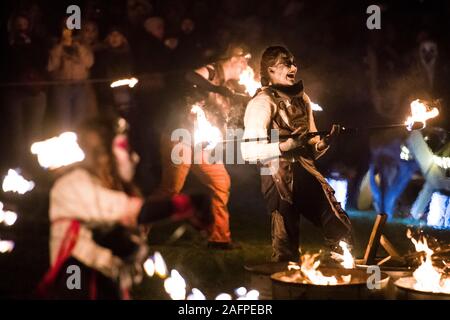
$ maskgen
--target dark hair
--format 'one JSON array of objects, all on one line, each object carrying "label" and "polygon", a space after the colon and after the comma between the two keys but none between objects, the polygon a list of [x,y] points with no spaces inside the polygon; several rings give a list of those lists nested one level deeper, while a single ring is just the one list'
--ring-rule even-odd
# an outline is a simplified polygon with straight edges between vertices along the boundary
[{"label": "dark hair", "polygon": [[226,60],[236,56],[244,56],[246,55],[250,52],[247,46],[241,43],[237,42],[233,43],[230,43],[227,47],[225,51],[223,52],[219,58],[219,60]]},{"label": "dark hair", "polygon": [[289,57],[293,56],[292,55],[287,48],[280,46],[270,46],[263,52],[260,65],[260,69],[261,83],[263,87],[269,85],[270,79],[268,72],[268,68],[274,66],[282,55]]}]

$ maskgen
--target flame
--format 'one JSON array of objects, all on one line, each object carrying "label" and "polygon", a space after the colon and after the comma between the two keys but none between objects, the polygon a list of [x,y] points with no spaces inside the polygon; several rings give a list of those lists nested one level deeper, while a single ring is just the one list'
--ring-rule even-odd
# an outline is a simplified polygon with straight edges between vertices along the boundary
[{"label": "flame", "polygon": [[159,277],[163,278],[167,277],[168,272],[166,264],[163,258],[159,252],[155,252],[153,258],[155,268],[155,272]]},{"label": "flame", "polygon": [[189,296],[188,294],[187,300],[206,300],[206,298],[204,294],[198,289],[193,287],[192,292]]},{"label": "flame", "polygon": [[413,128],[414,124],[418,122],[422,122],[422,129],[426,127],[426,120],[433,118],[439,115],[439,110],[435,107],[432,108],[423,103],[418,99],[417,99],[410,103],[411,111],[411,116],[409,116],[405,122],[408,130],[411,131]]},{"label": "flame", "polygon": [[144,265],[143,266],[146,273],[149,277],[153,277],[155,273],[155,265],[152,259],[150,258],[148,258],[144,263]]},{"label": "flame", "polygon": [[144,263],[143,266],[145,271],[149,277],[153,277],[156,273],[160,278],[166,278],[168,274],[168,270],[165,262],[161,254],[157,251],[153,254],[153,256],[148,258]]},{"label": "flame", "polygon": [[332,252],[332,258],[340,262],[342,266],[346,269],[353,269],[355,266],[355,262],[346,242],[340,240],[339,245],[343,250],[343,254],[335,253],[337,252]]},{"label": "flame", "polygon": [[320,260],[316,260],[319,254],[306,254],[301,257],[301,265],[291,262],[289,263],[288,268],[290,270],[296,270],[300,271],[291,276],[287,276],[287,280],[301,281],[301,282],[306,284],[323,285],[337,285],[338,283],[349,283],[351,280],[351,275],[341,277],[339,281],[334,275],[329,277],[323,275],[319,270],[317,270],[320,265]]},{"label": "flame", "polygon": [[77,142],[77,135],[72,132],[64,132],[58,136],[44,141],[33,143],[31,147],[31,153],[37,155],[40,166],[44,168],[55,169],[81,161],[84,159],[84,154]]},{"label": "flame", "polygon": [[232,299],[231,295],[230,295],[226,293],[221,293],[214,299],[217,300],[232,300]]},{"label": "flame", "polygon": [[35,185],[33,181],[28,181],[23,177],[15,170],[9,168],[8,172],[3,181],[2,188],[4,192],[13,192],[21,194],[25,194],[27,192],[31,191],[34,187]]},{"label": "flame", "polygon": [[[260,294],[258,290],[253,290],[247,291],[247,289],[242,287],[242,288],[236,289],[235,292],[238,297],[237,300],[258,300]],[[238,294],[244,292],[244,290],[245,290],[245,293],[240,295]],[[238,291],[241,290],[241,292]]]},{"label": "flame", "polygon": [[194,104],[190,112],[196,114],[197,118],[194,135],[194,140],[195,144],[207,143],[206,150],[211,150],[215,148],[218,142],[222,140],[222,135],[220,131],[217,127],[212,126],[210,122],[208,121],[204,112],[202,108],[199,104]]},{"label": "flame", "polygon": [[3,211],[1,212],[0,213],[0,223],[4,223],[6,226],[10,226],[14,225],[17,219],[17,215],[15,212],[9,211]]},{"label": "flame", "polygon": [[[171,270],[170,277],[167,278],[167,268],[163,258],[159,252],[155,252],[153,256],[149,258],[144,262],[143,267],[148,276],[152,277],[156,274],[165,279],[164,282],[164,286],[166,293],[168,293],[172,300],[206,300],[205,296],[198,288],[193,288],[190,294],[186,298],[186,282],[177,270]],[[259,291],[253,290],[247,291],[246,287],[241,287],[235,290],[235,293],[238,298],[237,300],[259,300]],[[216,300],[232,300],[232,296],[226,293],[221,293],[216,298]]]},{"label": "flame", "polygon": [[247,289],[245,287],[242,287],[235,289],[234,293],[235,291],[236,296],[241,297],[242,297],[246,296],[247,292]]},{"label": "flame", "polygon": [[0,223],[4,223],[7,226],[13,226],[17,219],[17,213],[10,211],[5,211],[3,210],[3,206],[4,206],[2,202],[0,202]]},{"label": "flame", "polygon": [[138,83],[138,79],[134,77],[127,79],[121,79],[113,82],[110,86],[112,88],[114,88],[122,86],[128,86],[131,88],[132,88]]},{"label": "flame", "polygon": [[15,245],[13,241],[5,240],[0,240],[0,253],[6,253],[11,252],[14,248]]},{"label": "flame", "polygon": [[410,238],[414,245],[417,252],[424,252],[426,255],[425,259],[423,259],[421,265],[413,272],[413,276],[416,282],[414,285],[414,289],[421,291],[437,293],[445,293],[450,294],[450,278],[446,278],[444,274],[438,269],[433,266],[432,261],[433,250],[429,248],[427,242],[426,238],[421,239],[417,240],[412,237],[409,229],[407,236]]},{"label": "flame", "polygon": [[186,296],[186,283],[182,276],[179,274],[177,270],[171,270],[171,274],[169,278],[167,278],[164,282],[164,287],[166,291],[170,296],[172,300],[184,300]]},{"label": "flame", "polygon": [[245,86],[245,92],[249,94],[251,96],[253,96],[260,87],[261,89],[261,85],[259,81],[255,80],[255,76],[254,71],[250,66],[246,66],[248,67],[241,72],[238,84]]}]

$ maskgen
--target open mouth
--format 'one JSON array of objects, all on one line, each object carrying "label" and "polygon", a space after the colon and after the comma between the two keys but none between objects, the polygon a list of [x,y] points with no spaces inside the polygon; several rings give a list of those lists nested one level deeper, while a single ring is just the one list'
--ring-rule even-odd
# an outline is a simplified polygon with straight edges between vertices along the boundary
[{"label": "open mouth", "polygon": [[295,80],[295,73],[288,73],[287,75],[287,79],[290,80]]}]

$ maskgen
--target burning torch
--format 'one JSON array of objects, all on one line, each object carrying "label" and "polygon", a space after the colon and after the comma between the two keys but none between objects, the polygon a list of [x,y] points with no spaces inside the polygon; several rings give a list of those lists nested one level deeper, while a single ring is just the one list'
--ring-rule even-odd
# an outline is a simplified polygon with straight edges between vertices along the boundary
[{"label": "burning torch", "polygon": [[[411,110],[411,114],[404,123],[383,125],[365,127],[364,130],[373,131],[400,128],[404,128],[409,131],[425,129],[427,120],[437,117],[439,114],[439,110],[440,100],[429,102],[417,99],[410,103]],[[255,142],[267,140],[270,138],[258,137],[260,138],[251,138],[236,140],[226,140],[220,141],[224,143],[236,141],[237,142]],[[309,139],[318,136],[324,137],[331,133],[328,131],[318,131],[316,132],[310,132],[305,135],[305,139]],[[349,134],[359,132],[363,130],[359,128],[348,128],[340,125],[339,134]],[[295,134],[281,135],[280,134],[279,139],[295,138],[300,137],[303,133],[293,133]]]}]

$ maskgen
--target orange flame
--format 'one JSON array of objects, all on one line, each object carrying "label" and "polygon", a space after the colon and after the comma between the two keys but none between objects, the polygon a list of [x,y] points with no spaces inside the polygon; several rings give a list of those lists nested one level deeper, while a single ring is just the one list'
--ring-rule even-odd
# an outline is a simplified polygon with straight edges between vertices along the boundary
[{"label": "orange flame", "polygon": [[246,93],[248,93],[252,97],[261,86],[260,82],[255,79],[255,77],[254,70],[249,66],[246,67],[240,75],[239,84],[244,86],[245,88]]},{"label": "orange flame", "polygon": [[444,274],[437,268],[433,266],[432,261],[433,250],[429,248],[427,242],[426,238],[421,239],[417,240],[412,237],[409,229],[407,236],[410,238],[414,245],[417,252],[425,252],[426,256],[419,267],[413,272],[413,276],[416,282],[414,285],[414,289],[421,291],[437,293],[445,293],[450,294],[450,278],[446,278]]},{"label": "orange flame", "polygon": [[194,104],[191,109],[191,113],[193,113],[197,116],[194,135],[194,143],[197,144],[203,143],[207,143],[206,150],[211,150],[215,148],[218,143],[222,140],[222,135],[220,131],[217,127],[212,126],[210,122],[207,119],[204,111],[199,104]]},{"label": "orange flame", "polygon": [[306,284],[323,285],[336,285],[339,283],[350,283],[351,279],[351,275],[346,276],[342,276],[339,280],[334,276],[324,276],[318,269],[321,262],[317,258],[320,254],[306,254],[301,257],[301,264],[299,265],[296,263],[290,262],[288,266],[288,270],[296,270],[300,271],[292,275],[283,277],[289,280],[299,281]]},{"label": "orange flame", "polygon": [[341,263],[342,266],[346,269],[353,269],[355,266],[355,262],[347,243],[343,241],[339,241],[339,245],[342,249],[343,253],[341,254],[334,252],[331,253],[332,258],[337,261]]},{"label": "orange flame", "polygon": [[33,143],[31,147],[31,153],[37,155],[38,161],[41,167],[51,169],[55,169],[75,163],[84,160],[85,155],[77,143],[77,135],[72,132],[64,132],[58,136],[47,140]]},{"label": "orange flame", "polygon": [[112,83],[110,85],[111,88],[114,88],[122,86],[128,86],[131,88],[132,88],[139,82],[137,78],[133,77],[132,78],[126,79],[122,79],[115,81]]},{"label": "orange flame", "polygon": [[415,123],[420,122],[422,123],[422,129],[426,127],[426,121],[429,119],[434,118],[439,115],[439,110],[435,107],[431,107],[423,103],[419,99],[415,99],[410,105],[411,109],[411,116],[409,116],[405,122],[408,130],[411,131]]}]

